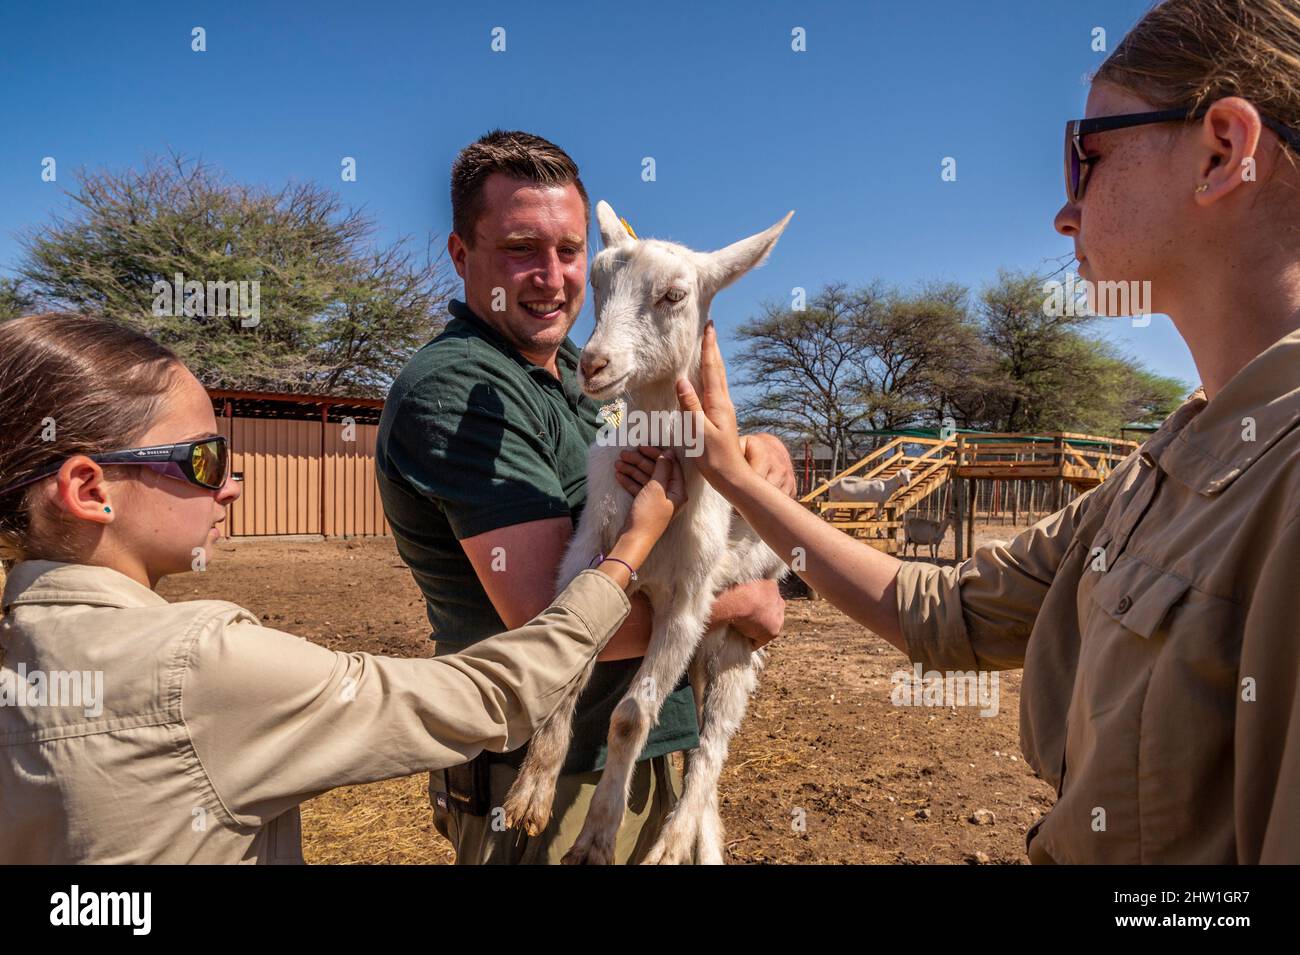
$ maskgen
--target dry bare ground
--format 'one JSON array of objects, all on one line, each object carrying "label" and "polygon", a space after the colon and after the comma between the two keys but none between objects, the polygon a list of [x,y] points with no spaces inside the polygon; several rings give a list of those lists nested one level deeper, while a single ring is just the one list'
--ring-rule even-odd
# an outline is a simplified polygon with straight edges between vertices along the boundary
[{"label": "dry bare ground", "polygon": [[[1000,674],[1000,709],[995,717],[981,717],[976,707],[895,706],[891,701],[892,675],[910,666],[902,654],[822,601],[790,600],[785,634],[772,645],[771,661],[744,727],[736,738],[720,789],[731,863],[1024,863],[1024,832],[1052,804],[1053,790],[1027,767],[1018,751],[1019,671]],[[170,600],[216,597],[237,602],[257,614],[263,622],[334,649],[402,656],[428,656],[433,652],[419,592],[389,539],[321,542],[250,540],[221,543],[208,571],[166,579],[159,591]],[[305,855],[314,863],[449,863],[451,847],[431,826],[424,774],[332,791],[303,805]],[[979,536],[1011,538],[1014,528],[992,526]],[[951,557],[951,537],[940,558]]]}]

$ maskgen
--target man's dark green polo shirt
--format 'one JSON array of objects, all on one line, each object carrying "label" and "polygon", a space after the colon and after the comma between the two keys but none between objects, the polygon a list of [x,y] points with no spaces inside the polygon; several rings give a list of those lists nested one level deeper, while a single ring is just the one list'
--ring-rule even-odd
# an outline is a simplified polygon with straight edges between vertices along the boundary
[{"label": "man's dark green polo shirt", "polygon": [[[453,317],[442,333],[418,351],[396,379],[386,402],[378,431],[376,458],[381,498],[399,550],[424,595],[438,654],[450,653],[505,629],[459,542],[498,528],[567,515],[576,524],[586,497],[586,457],[601,424],[598,405],[581,393],[576,381],[577,349],[567,338],[556,356],[560,379],[526,359],[462,302],[453,300],[448,308]],[[579,703],[565,773],[587,772],[604,766],[609,717],[634,678],[640,659],[598,663]],[[651,732],[641,760],[698,745],[698,728],[692,692],[686,679],[666,701],[659,724]],[[499,758],[518,766],[526,747]],[[526,560],[528,555],[506,554],[508,575],[509,561]]]}]

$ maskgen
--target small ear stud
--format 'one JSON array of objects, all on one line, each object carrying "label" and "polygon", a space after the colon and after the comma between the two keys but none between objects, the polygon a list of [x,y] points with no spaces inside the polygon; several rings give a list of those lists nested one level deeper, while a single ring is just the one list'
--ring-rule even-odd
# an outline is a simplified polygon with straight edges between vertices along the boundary
[{"label": "small ear stud", "polygon": [[1194,194],[1199,194],[1207,191],[1209,187],[1207,183],[1202,183],[1194,190]]},{"label": "small ear stud", "polygon": [[111,507],[107,506],[104,507],[104,512],[107,513],[111,513]]}]

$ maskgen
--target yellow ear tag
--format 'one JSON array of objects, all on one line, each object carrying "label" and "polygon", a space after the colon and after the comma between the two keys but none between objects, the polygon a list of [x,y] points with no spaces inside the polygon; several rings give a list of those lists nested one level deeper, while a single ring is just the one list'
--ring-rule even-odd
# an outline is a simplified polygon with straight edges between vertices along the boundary
[{"label": "yellow ear tag", "polygon": [[635,239],[638,237],[628,222],[625,218],[620,217],[620,221],[629,235]]},{"label": "yellow ear tag", "polygon": [[625,406],[623,400],[617,400],[598,408],[598,414],[608,426],[617,429],[621,424]]}]

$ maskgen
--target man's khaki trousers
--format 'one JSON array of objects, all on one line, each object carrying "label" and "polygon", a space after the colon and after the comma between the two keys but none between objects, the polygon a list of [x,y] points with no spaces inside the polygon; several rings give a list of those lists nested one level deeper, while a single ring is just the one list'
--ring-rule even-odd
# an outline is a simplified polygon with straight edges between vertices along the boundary
[{"label": "man's khaki trousers", "polygon": [[[505,829],[501,806],[517,772],[512,766],[496,762],[490,766],[491,809],[486,817],[471,816],[454,807],[440,807],[433,793],[448,790],[442,772],[430,773],[430,792],[435,828],[454,845],[457,865],[506,864],[559,864],[564,853],[576,842],[601,773],[595,772],[559,776],[552,817],[545,830],[534,838],[517,829]],[[652,847],[664,821],[682,795],[682,776],[671,756],[662,756],[637,763],[631,780],[628,804],[616,842],[615,857],[616,864],[638,864]]]}]

